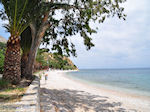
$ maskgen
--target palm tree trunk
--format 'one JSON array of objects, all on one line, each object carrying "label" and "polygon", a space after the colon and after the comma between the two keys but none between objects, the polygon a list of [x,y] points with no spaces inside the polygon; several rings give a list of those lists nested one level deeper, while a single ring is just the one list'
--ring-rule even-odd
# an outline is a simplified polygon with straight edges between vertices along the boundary
[{"label": "palm tree trunk", "polygon": [[20,40],[19,36],[11,36],[8,41],[7,44],[7,48],[5,56],[4,64],[4,68],[3,79],[7,81],[8,81],[13,84],[17,84],[19,83],[21,79],[20,74],[21,76],[21,62],[20,47]]},{"label": "palm tree trunk", "polygon": [[27,64],[28,60],[28,53],[23,53],[22,57],[21,58],[21,78],[25,77],[25,68]]}]

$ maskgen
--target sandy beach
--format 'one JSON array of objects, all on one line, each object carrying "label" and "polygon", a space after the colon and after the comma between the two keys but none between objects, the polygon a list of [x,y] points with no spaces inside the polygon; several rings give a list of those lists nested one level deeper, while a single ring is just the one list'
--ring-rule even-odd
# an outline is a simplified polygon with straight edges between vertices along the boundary
[{"label": "sandy beach", "polygon": [[66,71],[52,71],[48,72],[45,72],[45,74],[48,74],[48,79],[45,83],[45,79],[42,75],[41,82],[41,87],[40,91],[41,95],[40,99],[41,103],[41,110],[44,112],[72,112],[123,112],[150,112],[150,99],[149,97],[134,95],[136,94],[129,94],[112,90],[111,90],[104,88],[100,88],[92,86],[92,85],[81,82],[68,77],[65,75]]}]

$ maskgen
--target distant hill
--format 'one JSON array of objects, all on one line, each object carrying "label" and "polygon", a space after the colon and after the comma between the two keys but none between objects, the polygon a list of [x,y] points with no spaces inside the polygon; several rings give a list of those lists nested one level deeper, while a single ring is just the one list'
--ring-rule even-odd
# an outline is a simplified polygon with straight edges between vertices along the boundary
[{"label": "distant hill", "polygon": [[0,42],[4,43],[8,42],[7,41],[4,37],[0,36]]},{"label": "distant hill", "polygon": [[39,50],[36,58],[36,62],[35,66],[37,67],[34,67],[38,69],[41,68],[42,70],[42,67],[49,67],[53,69],[57,69],[70,70],[78,70],[78,68],[74,64],[68,57],[60,55],[54,53],[42,52]]},{"label": "distant hill", "polygon": [[74,64],[68,57],[59,55],[58,54],[48,53],[45,52],[44,54],[44,58],[51,63],[50,64],[49,66],[51,66],[51,68],[56,68],[57,69],[57,65],[60,65],[58,67],[60,67],[60,69],[66,69],[64,70],[72,69],[70,70],[75,70],[79,69],[75,66],[77,65],[74,65]]}]

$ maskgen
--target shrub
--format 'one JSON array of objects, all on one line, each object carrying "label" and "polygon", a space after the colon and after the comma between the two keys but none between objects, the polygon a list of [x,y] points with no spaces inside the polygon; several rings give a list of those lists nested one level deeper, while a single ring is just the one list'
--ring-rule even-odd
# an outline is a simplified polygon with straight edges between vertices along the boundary
[{"label": "shrub", "polygon": [[0,89],[5,88],[6,88],[11,84],[9,82],[2,79],[0,79]]},{"label": "shrub", "polygon": [[4,59],[5,55],[4,57],[6,46],[5,44],[0,42],[0,74],[2,74],[4,69]]}]

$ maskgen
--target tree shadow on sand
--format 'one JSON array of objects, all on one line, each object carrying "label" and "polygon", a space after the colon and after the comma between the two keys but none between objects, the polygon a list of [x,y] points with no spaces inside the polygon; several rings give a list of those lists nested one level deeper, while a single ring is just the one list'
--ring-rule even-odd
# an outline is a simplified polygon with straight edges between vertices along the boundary
[{"label": "tree shadow on sand", "polygon": [[[136,110],[126,110],[126,109],[121,107],[121,102],[108,102],[108,100],[109,98],[104,96],[94,95],[91,94],[83,91],[79,91],[66,89],[61,90],[51,89],[42,88],[40,89],[41,93],[40,98],[41,103],[41,107],[44,112],[54,112],[52,111],[61,112],[95,112],[125,112],[129,111],[136,112]],[[76,111],[80,108],[82,110],[78,111]],[[95,111],[90,111],[93,110]]]}]

